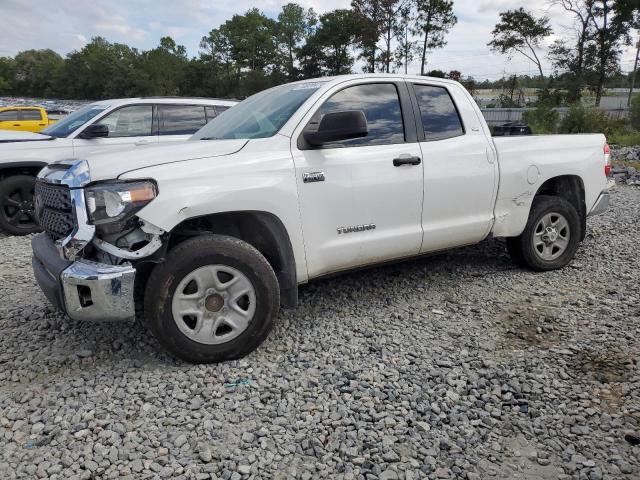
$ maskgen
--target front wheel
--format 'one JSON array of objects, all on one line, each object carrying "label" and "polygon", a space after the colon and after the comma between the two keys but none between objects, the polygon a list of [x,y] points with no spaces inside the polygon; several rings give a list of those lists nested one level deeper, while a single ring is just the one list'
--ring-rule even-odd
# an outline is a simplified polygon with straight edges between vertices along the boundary
[{"label": "front wheel", "polygon": [[203,235],[186,241],[171,250],[165,262],[155,267],[150,276],[145,291],[145,318],[153,334],[164,347],[175,356],[193,363],[213,363],[243,357],[262,343],[271,329],[279,308],[279,285],[273,269],[263,255],[249,244],[236,238],[218,235]]},{"label": "front wheel", "polygon": [[0,230],[11,235],[26,235],[40,231],[40,228],[36,220],[34,206],[34,196],[35,178],[28,175],[14,175],[6,178],[0,181]]},{"label": "front wheel", "polygon": [[537,271],[547,271],[561,268],[567,265],[574,257],[580,241],[580,233],[581,225],[579,216],[575,207],[563,197],[540,195],[534,199],[525,229],[520,236],[506,239],[509,253],[515,263]]}]

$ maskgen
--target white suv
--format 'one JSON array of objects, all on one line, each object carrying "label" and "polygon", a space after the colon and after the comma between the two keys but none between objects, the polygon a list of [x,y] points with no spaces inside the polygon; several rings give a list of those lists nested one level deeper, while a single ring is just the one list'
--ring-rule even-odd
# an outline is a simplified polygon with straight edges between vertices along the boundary
[{"label": "white suv", "polygon": [[219,114],[237,103],[233,101],[201,98],[159,97],[149,97],[98,101],[86,106],[47,128],[39,134],[25,135],[23,131],[0,136],[0,231],[15,235],[23,235],[39,230],[35,221],[32,199],[35,177],[40,169],[53,161],[70,158],[81,158],[87,154],[117,147],[128,147],[160,144],[165,142],[185,140]]}]

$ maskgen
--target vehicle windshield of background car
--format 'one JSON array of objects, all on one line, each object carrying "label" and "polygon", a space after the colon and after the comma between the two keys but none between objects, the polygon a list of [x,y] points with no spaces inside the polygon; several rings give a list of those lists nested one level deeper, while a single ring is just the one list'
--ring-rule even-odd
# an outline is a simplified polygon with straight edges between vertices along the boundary
[{"label": "vehicle windshield of background car", "polygon": [[43,134],[58,138],[65,138],[76,130],[81,126],[108,108],[108,106],[102,105],[88,105],[73,113],[61,120],[51,125],[40,132]]},{"label": "vehicle windshield of background car", "polygon": [[265,138],[275,135],[304,102],[316,91],[320,88],[321,82],[288,84],[266,90],[250,97],[219,115],[192,136],[190,140],[248,139]]}]

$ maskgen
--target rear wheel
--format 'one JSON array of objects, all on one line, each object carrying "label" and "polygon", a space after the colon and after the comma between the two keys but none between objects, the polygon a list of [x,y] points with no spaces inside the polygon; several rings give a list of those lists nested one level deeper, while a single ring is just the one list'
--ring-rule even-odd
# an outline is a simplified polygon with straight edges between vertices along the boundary
[{"label": "rear wheel", "polygon": [[28,175],[16,175],[5,178],[0,183],[0,230],[11,235],[25,235],[37,232],[41,230],[38,224],[35,216],[34,201],[34,196],[35,178]]},{"label": "rear wheel", "polygon": [[573,205],[562,197],[541,195],[534,199],[527,224],[524,231],[520,236],[507,239],[507,247],[510,255],[515,263],[539,271],[546,271],[561,268],[567,265],[574,257],[580,241],[580,219],[577,211]]},{"label": "rear wheel", "polygon": [[244,241],[231,237],[216,235],[204,235],[186,241],[171,250],[165,262],[157,266],[151,274],[145,290],[145,318],[151,330],[161,344],[175,356],[193,363],[210,363],[239,358],[254,350],[266,337],[271,329],[279,308],[279,285],[273,269],[261,253]]}]

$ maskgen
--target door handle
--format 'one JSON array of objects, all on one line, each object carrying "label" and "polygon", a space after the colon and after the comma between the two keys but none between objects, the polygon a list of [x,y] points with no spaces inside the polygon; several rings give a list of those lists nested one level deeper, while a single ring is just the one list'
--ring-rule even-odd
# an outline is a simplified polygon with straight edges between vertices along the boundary
[{"label": "door handle", "polygon": [[147,140],[139,140],[134,143],[136,145],[144,145],[149,143],[149,141]]},{"label": "door handle", "polygon": [[421,162],[421,158],[417,156],[403,156],[396,158],[393,160],[393,164],[395,167],[399,167],[403,165],[419,165]]},{"label": "door handle", "polygon": [[13,124],[14,127],[19,127],[22,125],[20,124]]}]

